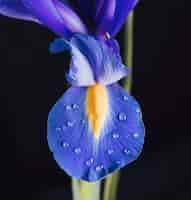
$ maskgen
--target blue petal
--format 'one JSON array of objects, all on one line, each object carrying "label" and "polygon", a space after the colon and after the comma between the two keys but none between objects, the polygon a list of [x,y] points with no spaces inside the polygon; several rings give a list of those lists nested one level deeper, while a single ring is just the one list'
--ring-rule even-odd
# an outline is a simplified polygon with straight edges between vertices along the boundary
[{"label": "blue petal", "polygon": [[87,88],[82,88],[74,87],[69,89],[60,99],[53,108],[49,114],[48,125],[48,140],[49,146],[54,155],[55,159],[61,168],[63,169],[71,176],[91,182],[101,179],[110,173],[113,172],[137,159],[141,152],[144,141],[144,125],[142,121],[140,107],[133,97],[129,96],[127,92],[118,85],[107,86],[107,90],[109,98],[109,115],[100,134],[99,139],[95,139],[89,125],[85,109],[86,92]]},{"label": "blue petal", "polygon": [[[96,82],[106,85],[116,82],[122,78],[127,76],[128,72],[127,68],[122,64],[121,59],[119,53],[119,48],[115,40],[106,43],[103,41],[87,35],[80,34],[76,34],[71,40],[70,44],[71,48],[72,60],[70,67],[69,77],[74,80],[74,77],[76,77],[76,81],[68,80],[72,85],[79,86],[86,86],[94,84]],[[72,76],[71,78],[70,73]]]},{"label": "blue petal", "polygon": [[54,154],[55,159],[61,168],[65,170],[69,175],[81,179],[88,179],[89,174],[88,172],[89,170],[88,161],[89,159],[91,164],[91,157],[93,150],[93,135],[88,132],[88,128],[87,119],[85,115],[84,109],[84,105],[86,93],[86,89],[84,88],[73,87],[68,90],[55,105],[49,114],[48,125],[48,142],[50,148]]},{"label": "blue petal", "polygon": [[59,1],[60,0],[53,0],[49,1],[45,0],[22,0],[26,8],[35,16],[45,25],[57,34],[67,38],[71,37],[74,32],[79,32],[86,33],[86,28],[85,26],[79,17],[69,6],[64,3]]},{"label": "blue petal", "polygon": [[33,21],[39,23],[40,23],[38,19],[34,16],[32,14],[27,8],[23,5],[22,0],[0,0],[0,14],[10,17],[20,19],[31,21]]},{"label": "blue petal", "polygon": [[118,81],[124,77],[128,75],[128,70],[126,66],[122,64],[121,58],[117,49],[117,45],[114,49],[113,47],[115,46],[110,47],[103,42],[100,42],[103,56],[102,65],[96,67],[96,75],[98,82],[104,84],[104,85],[108,85],[114,83]]},{"label": "blue petal", "polygon": [[49,49],[50,53],[55,54],[60,53],[67,50],[70,50],[70,46],[67,41],[61,38],[57,38],[59,39],[55,39],[52,43],[51,41]]}]

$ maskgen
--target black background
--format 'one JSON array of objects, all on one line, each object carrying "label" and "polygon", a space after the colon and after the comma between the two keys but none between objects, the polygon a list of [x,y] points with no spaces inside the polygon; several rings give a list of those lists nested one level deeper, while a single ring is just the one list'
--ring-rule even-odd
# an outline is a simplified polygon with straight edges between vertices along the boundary
[{"label": "black background", "polygon": [[[149,200],[170,199],[178,200],[191,199],[191,141],[190,112],[191,94],[190,89],[191,61],[190,28],[191,14],[187,0],[171,0],[163,1],[143,0],[136,8],[135,26],[134,69],[134,76],[133,95],[138,99],[142,106],[144,120],[146,125],[146,140],[142,156],[134,163],[122,170],[122,176],[119,189],[118,199],[136,200],[143,199]],[[14,198],[31,200],[46,199],[66,200],[71,199],[69,177],[58,168],[49,151],[46,139],[46,122],[48,113],[50,109],[65,90],[64,74],[69,63],[69,54],[52,56],[48,52],[48,45],[55,35],[46,29],[36,24],[0,17],[0,67],[1,73],[0,84],[1,90],[0,94],[2,107],[0,116],[2,128],[1,135],[9,138],[1,140],[2,152],[6,171],[4,183],[7,187],[7,199]]]}]

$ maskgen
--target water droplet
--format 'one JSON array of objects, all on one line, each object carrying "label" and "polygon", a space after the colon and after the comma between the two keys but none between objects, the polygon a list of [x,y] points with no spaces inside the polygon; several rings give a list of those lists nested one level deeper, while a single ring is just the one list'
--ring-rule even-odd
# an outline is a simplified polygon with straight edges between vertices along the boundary
[{"label": "water droplet", "polygon": [[81,148],[75,148],[74,151],[76,154],[80,154],[81,152]]},{"label": "water droplet", "polygon": [[120,121],[124,121],[127,120],[127,117],[125,113],[119,113],[118,118]]},{"label": "water droplet", "polygon": [[136,131],[133,135],[134,138],[138,138],[139,136],[139,135]]},{"label": "water droplet", "polygon": [[114,151],[115,150],[110,149],[107,151],[110,156]]},{"label": "water droplet", "polygon": [[130,150],[126,149],[124,149],[124,153],[128,155],[130,154]]},{"label": "water droplet", "polygon": [[128,96],[123,96],[123,100],[126,101],[128,101]]},{"label": "water droplet", "polygon": [[86,165],[89,166],[91,166],[93,164],[94,160],[95,159],[91,158],[90,159],[86,161]]},{"label": "water droplet", "polygon": [[70,105],[66,105],[65,108],[67,111],[71,110],[71,106]]},{"label": "water droplet", "polygon": [[75,110],[79,109],[79,105],[78,104],[74,104],[73,103],[72,108]]},{"label": "water droplet", "polygon": [[99,165],[98,166],[97,165],[95,169],[97,170],[95,171],[100,171],[105,167],[103,165]]},{"label": "water droplet", "polygon": [[73,127],[74,126],[74,122],[70,121],[67,121],[67,126],[69,127]]},{"label": "water droplet", "polygon": [[61,142],[61,146],[64,148],[70,147],[68,146],[70,145],[66,142]]},{"label": "water droplet", "polygon": [[119,134],[117,133],[113,133],[112,137],[115,139],[118,139],[119,138]]}]

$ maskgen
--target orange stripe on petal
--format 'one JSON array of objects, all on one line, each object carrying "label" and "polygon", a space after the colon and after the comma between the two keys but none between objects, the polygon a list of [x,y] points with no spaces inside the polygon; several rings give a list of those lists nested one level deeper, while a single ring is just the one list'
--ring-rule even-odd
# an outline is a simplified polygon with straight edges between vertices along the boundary
[{"label": "orange stripe on petal", "polygon": [[90,124],[94,135],[97,139],[99,136],[104,123],[108,109],[108,97],[107,90],[105,86],[100,84],[95,84],[95,85],[88,87],[86,98],[86,111],[88,118]]}]

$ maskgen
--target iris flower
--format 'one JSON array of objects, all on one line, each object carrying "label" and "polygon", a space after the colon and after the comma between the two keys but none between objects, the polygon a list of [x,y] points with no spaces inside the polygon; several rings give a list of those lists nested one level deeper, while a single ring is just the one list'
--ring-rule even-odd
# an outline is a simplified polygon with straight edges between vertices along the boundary
[{"label": "iris flower", "polygon": [[35,22],[47,27],[59,36],[50,44],[50,52],[57,53],[67,50],[71,52],[71,61],[69,70],[65,77],[71,86],[57,102],[50,112],[48,119],[48,143],[51,150],[58,165],[63,169],[71,176],[90,182],[96,181],[134,161],[140,155],[144,141],[144,125],[142,119],[140,107],[136,100],[116,82],[128,75],[128,68],[122,64],[119,47],[117,41],[112,38],[118,33],[128,14],[134,7],[138,0],[75,0],[74,4],[59,0],[0,0],[0,12],[2,15]]}]

